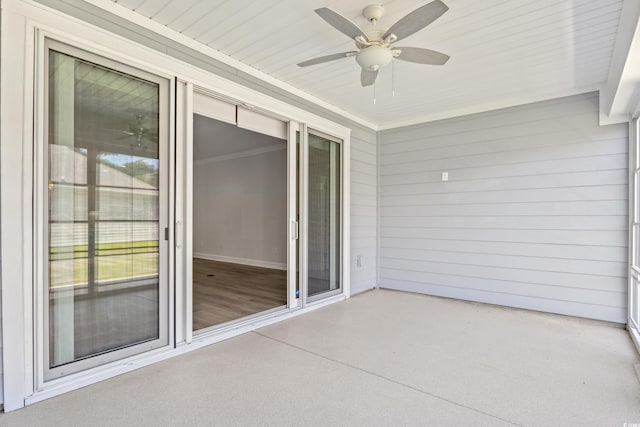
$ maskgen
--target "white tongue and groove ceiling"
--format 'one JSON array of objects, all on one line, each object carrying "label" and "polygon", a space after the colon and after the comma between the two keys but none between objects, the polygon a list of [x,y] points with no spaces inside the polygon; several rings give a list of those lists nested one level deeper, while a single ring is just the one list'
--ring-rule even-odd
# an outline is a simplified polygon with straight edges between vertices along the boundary
[{"label": "white tongue and groove ceiling", "polygon": [[[424,29],[396,44],[427,48],[447,53],[452,58],[443,66],[420,65],[397,60],[381,69],[375,88],[375,105],[373,87],[363,88],[360,84],[360,69],[353,57],[301,69],[295,64],[314,57],[354,50],[354,43],[322,20],[313,9],[328,7],[351,20],[366,31],[371,26],[361,14],[363,7],[376,2],[369,0],[116,0],[119,5],[223,53],[273,77],[382,128],[386,128],[526,103],[600,89],[607,78],[623,0],[443,0],[450,10]],[[382,3],[386,10],[377,27],[388,27],[408,13],[430,1],[392,0]]]}]

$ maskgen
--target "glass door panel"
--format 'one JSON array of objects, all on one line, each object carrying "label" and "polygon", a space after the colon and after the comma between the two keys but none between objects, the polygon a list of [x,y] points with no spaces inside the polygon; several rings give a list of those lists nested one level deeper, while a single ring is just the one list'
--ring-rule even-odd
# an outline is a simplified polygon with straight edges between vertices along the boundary
[{"label": "glass door panel", "polygon": [[[167,136],[161,131],[161,103],[167,82],[146,80],[50,48],[48,56],[48,181],[47,240],[48,280],[46,286],[48,327],[46,377],[56,377],[167,344],[167,318],[166,279],[160,265],[161,251],[167,248],[161,237],[161,204],[165,199],[165,185],[161,184],[160,171],[165,166],[160,141]],[[90,363],[77,363],[92,358]]]},{"label": "glass door panel", "polygon": [[341,148],[340,143],[312,133],[308,133],[308,147],[307,180],[308,184],[307,229],[307,298],[312,299],[331,295],[341,292],[341,181]]}]

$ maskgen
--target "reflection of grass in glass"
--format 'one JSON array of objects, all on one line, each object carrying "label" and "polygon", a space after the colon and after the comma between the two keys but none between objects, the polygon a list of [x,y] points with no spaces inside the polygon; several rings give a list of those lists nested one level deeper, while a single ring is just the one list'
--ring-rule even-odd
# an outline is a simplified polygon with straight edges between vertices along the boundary
[{"label": "reflection of grass in glass", "polygon": [[[112,243],[98,245],[97,255],[95,259],[95,266],[98,282],[114,281],[143,276],[158,275],[158,240],[152,241]],[[72,246],[50,248],[50,287],[77,284],[86,284],[88,272],[87,245]]]},{"label": "reflection of grass in glass", "polygon": [[[148,241],[137,241],[110,243],[103,243],[97,245],[96,255],[113,255],[139,253],[154,252],[158,249],[158,240],[150,240]],[[88,245],[76,245],[74,246],[59,246],[50,248],[50,261],[77,258],[87,258]]]}]

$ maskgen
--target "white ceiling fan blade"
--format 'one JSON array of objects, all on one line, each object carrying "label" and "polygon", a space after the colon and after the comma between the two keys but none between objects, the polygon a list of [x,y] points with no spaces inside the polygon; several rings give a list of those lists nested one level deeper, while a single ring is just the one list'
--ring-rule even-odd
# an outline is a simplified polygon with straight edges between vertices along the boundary
[{"label": "white ceiling fan blade", "polygon": [[392,50],[399,50],[400,54],[396,58],[400,60],[422,64],[435,65],[443,65],[448,61],[450,57],[443,53],[427,49],[412,47],[397,47]]},{"label": "white ceiling fan blade", "polygon": [[330,9],[325,7],[325,8],[316,9],[315,12],[328,23],[339,31],[351,38],[352,40],[359,36],[364,37],[364,40],[368,40],[366,35],[359,27],[349,20]]},{"label": "white ceiling fan blade", "polygon": [[319,64],[336,60],[352,56],[358,53],[357,51],[351,51],[349,52],[345,52],[334,54],[328,55],[307,60],[297,64],[300,67],[304,67]]},{"label": "white ceiling fan blade", "polygon": [[378,75],[378,70],[374,71],[362,69],[361,74],[361,83],[362,87],[370,86],[374,84],[376,79]]},{"label": "white ceiling fan blade", "polygon": [[404,17],[397,22],[383,35],[383,39],[387,39],[392,34],[397,37],[396,41],[407,37],[422,29],[434,21],[447,11],[448,7],[440,0],[435,0],[415,10]]}]

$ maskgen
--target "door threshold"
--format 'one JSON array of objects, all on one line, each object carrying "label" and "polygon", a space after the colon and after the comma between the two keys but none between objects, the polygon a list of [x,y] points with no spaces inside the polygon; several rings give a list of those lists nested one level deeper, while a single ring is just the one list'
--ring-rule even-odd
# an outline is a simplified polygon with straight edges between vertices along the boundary
[{"label": "door threshold", "polygon": [[246,324],[251,324],[262,319],[268,318],[274,315],[278,315],[288,311],[287,305],[283,305],[270,309],[236,319],[228,321],[193,331],[193,340],[226,331],[236,329]]},{"label": "door threshold", "polygon": [[244,318],[239,321],[220,325],[200,331],[195,335],[190,343],[183,342],[178,344],[177,348],[193,350],[219,342],[260,328],[268,326],[317,309],[334,303],[346,300],[347,298],[344,294],[340,294],[311,303],[304,307],[289,309],[285,307],[272,309],[266,312],[259,313],[248,318]]}]

